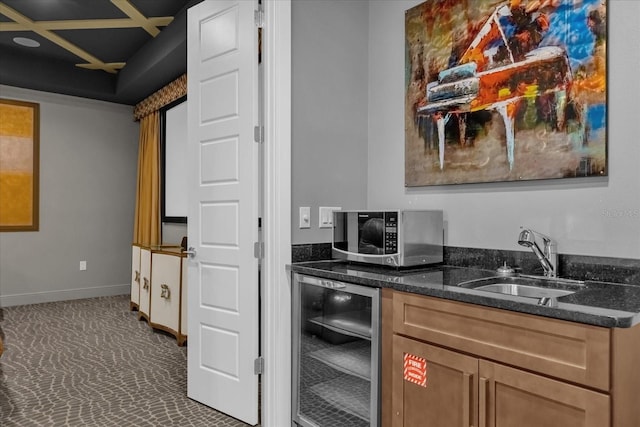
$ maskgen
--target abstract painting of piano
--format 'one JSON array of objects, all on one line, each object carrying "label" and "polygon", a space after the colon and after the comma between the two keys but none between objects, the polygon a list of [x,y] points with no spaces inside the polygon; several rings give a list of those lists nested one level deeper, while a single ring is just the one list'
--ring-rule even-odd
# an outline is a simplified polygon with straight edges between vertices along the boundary
[{"label": "abstract painting of piano", "polygon": [[428,0],[405,12],[405,185],[409,187],[434,185],[550,179],[607,175],[607,68],[606,51],[607,37],[606,0]]}]

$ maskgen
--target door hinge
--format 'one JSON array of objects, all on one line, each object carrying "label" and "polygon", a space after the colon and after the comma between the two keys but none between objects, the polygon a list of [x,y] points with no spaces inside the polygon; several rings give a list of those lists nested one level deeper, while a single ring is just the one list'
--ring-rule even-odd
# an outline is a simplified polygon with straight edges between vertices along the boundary
[{"label": "door hinge", "polygon": [[258,143],[260,143],[264,142],[264,127],[262,126],[254,126],[254,141]]},{"label": "door hinge", "polygon": [[264,24],[264,13],[262,9],[257,9],[259,10],[254,10],[254,19],[256,27],[261,28],[263,28]]},{"label": "door hinge", "polygon": [[254,360],[254,373],[255,375],[259,375],[264,373],[264,358],[260,356]]},{"label": "door hinge", "polygon": [[258,259],[262,259],[264,255],[264,243],[262,242],[254,242],[254,257]]}]

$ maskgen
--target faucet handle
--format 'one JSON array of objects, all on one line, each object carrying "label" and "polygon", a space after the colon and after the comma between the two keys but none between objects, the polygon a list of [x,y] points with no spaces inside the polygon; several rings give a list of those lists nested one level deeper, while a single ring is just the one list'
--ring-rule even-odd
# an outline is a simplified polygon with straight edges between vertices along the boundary
[{"label": "faucet handle", "polygon": [[512,267],[508,266],[506,261],[505,260],[502,266],[501,266],[495,271],[497,275],[507,277],[515,275],[515,271]]}]

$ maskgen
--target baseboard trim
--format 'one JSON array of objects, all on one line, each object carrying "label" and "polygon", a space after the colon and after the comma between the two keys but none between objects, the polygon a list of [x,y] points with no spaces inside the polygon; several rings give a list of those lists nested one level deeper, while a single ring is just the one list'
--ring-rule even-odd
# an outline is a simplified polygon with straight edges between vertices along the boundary
[{"label": "baseboard trim", "polygon": [[130,293],[131,287],[130,283],[122,285],[118,285],[97,287],[61,290],[46,292],[29,293],[23,294],[6,295],[0,296],[0,307],[6,307],[51,302],[79,299],[107,296],[121,295]]}]

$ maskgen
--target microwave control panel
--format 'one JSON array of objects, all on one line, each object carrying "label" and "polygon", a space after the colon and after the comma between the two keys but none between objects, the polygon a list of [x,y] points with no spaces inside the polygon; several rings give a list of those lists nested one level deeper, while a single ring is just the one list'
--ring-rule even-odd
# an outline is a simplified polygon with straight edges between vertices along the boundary
[{"label": "microwave control panel", "polygon": [[384,251],[385,254],[393,254],[397,253],[398,247],[398,212],[385,212],[385,236],[384,240],[385,244]]}]

